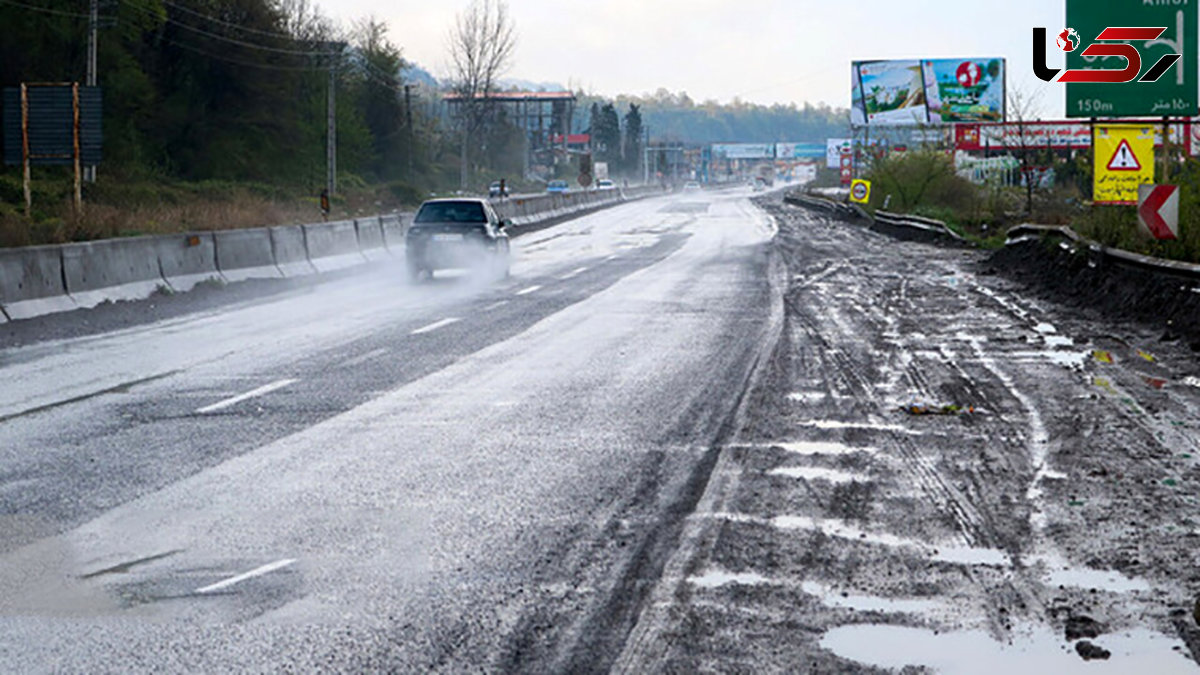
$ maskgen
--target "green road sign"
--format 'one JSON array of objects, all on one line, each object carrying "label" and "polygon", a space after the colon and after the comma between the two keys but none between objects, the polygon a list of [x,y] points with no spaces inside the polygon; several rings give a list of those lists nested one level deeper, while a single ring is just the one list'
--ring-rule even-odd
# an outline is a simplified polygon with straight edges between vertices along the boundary
[{"label": "green road sign", "polygon": [[1106,27],[1167,27],[1166,32],[1157,40],[1130,43],[1141,53],[1142,67],[1138,77],[1144,76],[1165,54],[1181,54],[1182,58],[1154,83],[1067,83],[1067,117],[1131,117],[1196,116],[1200,111],[1198,104],[1197,51],[1197,2],[1147,2],[1143,0],[1067,0],[1066,25],[1077,32],[1081,42],[1074,51],[1067,53],[1067,69],[1087,69],[1104,68],[1120,70],[1128,64],[1120,56],[1084,57],[1082,53]]}]

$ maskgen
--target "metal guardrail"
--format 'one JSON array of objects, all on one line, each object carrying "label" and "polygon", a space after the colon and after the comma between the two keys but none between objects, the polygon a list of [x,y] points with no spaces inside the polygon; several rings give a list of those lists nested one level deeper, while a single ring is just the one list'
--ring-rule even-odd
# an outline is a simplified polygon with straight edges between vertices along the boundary
[{"label": "metal guardrail", "polygon": [[1006,246],[1018,245],[1033,240],[1039,240],[1047,236],[1057,236],[1070,240],[1076,249],[1084,248],[1096,258],[1103,260],[1110,260],[1118,264],[1194,279],[1200,279],[1200,265],[1178,261],[1163,259],[1105,246],[1080,235],[1069,227],[1031,224],[1022,224],[1010,229],[1007,234]]},{"label": "metal guardrail", "polygon": [[[1117,264],[1193,279],[1200,279],[1200,265],[1164,259],[1105,246],[1082,236],[1069,227],[1032,224],[1021,224],[1010,229],[1007,234],[1006,246],[1016,245],[1048,236],[1058,236],[1070,241],[1075,249],[1086,249],[1095,259],[1112,261]],[[910,228],[951,237],[959,241],[965,241],[963,237],[952,230],[942,221],[916,216],[877,211],[873,216],[856,205],[837,202],[812,195],[795,194],[785,197],[785,201],[796,205],[825,211],[836,215],[861,218],[873,223],[882,223],[889,226]]]}]

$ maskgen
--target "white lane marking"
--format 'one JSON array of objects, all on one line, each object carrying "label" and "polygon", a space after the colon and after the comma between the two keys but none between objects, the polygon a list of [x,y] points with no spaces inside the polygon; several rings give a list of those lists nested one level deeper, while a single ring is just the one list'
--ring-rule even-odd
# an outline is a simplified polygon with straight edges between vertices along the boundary
[{"label": "white lane marking", "polygon": [[531,294],[539,290],[543,287],[539,285],[534,285],[521,290],[516,292],[515,295],[520,296]]},{"label": "white lane marking", "polygon": [[614,254],[605,258],[604,261],[611,261],[616,259],[620,257],[620,255],[618,254]]},{"label": "white lane marking", "polygon": [[421,328],[412,331],[411,335],[419,335],[429,333],[461,321],[459,318],[447,318]]},{"label": "white lane marking", "polygon": [[505,305],[509,304],[509,300],[502,300],[485,307],[483,311],[490,311],[496,309]]},{"label": "white lane marking", "polygon": [[258,567],[252,570],[195,590],[195,594],[204,594],[220,590],[249,579],[263,575],[291,565],[298,561],[294,559],[285,559]]},{"label": "white lane marking", "polygon": [[586,267],[581,267],[574,270],[565,275],[560,277],[560,280],[569,280],[588,270],[588,267],[584,266]]},{"label": "white lane marking", "polygon": [[384,355],[388,353],[388,350],[384,348],[380,348],[368,352],[361,355],[342,362],[341,367],[347,367],[356,366]]},{"label": "white lane marking", "polygon": [[228,408],[246,400],[267,394],[291,385],[298,381],[294,379],[284,379],[263,386],[253,390],[198,409],[196,414],[206,414]]}]

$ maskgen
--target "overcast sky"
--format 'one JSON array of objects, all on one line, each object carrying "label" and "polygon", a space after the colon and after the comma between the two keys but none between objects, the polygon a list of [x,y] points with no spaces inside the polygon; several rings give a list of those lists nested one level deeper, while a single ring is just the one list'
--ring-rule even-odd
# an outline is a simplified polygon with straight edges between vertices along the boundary
[{"label": "overcast sky", "polygon": [[[519,34],[519,45],[509,77],[540,82],[555,82],[605,95],[650,93],[661,87],[686,92],[697,101],[712,99],[727,102],[736,97],[762,103],[823,102],[842,107],[849,106],[849,61],[856,59],[922,57],[1007,57],[1010,88],[1018,87],[1037,100],[1041,117],[1062,117],[1064,86],[1045,84],[1031,75],[1031,28],[1044,25],[1052,34],[1064,27],[1064,0],[840,0],[508,0]],[[468,5],[467,0],[317,0],[327,14],[344,21],[373,15],[386,22],[405,56],[440,77],[447,75],[446,37],[456,14]]]}]

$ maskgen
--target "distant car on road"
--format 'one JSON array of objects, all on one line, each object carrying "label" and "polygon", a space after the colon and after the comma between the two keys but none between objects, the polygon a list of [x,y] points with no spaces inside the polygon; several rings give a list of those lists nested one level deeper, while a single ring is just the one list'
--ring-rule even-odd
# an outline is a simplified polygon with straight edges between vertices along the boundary
[{"label": "distant car on road", "polygon": [[505,230],[511,223],[500,218],[489,203],[482,199],[438,199],[425,202],[418,211],[406,235],[406,253],[407,271],[411,281],[419,281],[423,274],[432,277],[435,271],[441,269],[462,269],[504,277],[508,277],[510,260],[510,243]]},{"label": "distant car on road", "polygon": [[493,181],[489,187],[489,198],[507,198],[509,194],[508,186],[500,181]]},{"label": "distant car on road", "polygon": [[698,192],[702,189],[699,183],[695,181],[688,181],[683,188],[684,192],[691,193]]},{"label": "distant car on road", "polygon": [[616,185],[612,180],[608,179],[601,179],[596,182],[595,187],[596,191],[601,191],[616,190]]},{"label": "distant car on road", "polygon": [[547,185],[546,193],[555,193],[559,194],[566,193],[570,190],[568,184],[565,180],[552,180]]}]

